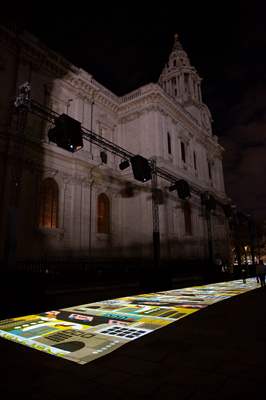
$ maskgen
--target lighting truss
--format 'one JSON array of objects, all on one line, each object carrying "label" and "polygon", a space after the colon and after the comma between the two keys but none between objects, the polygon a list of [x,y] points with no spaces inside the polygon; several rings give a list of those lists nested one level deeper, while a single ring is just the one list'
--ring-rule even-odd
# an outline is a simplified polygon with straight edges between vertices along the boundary
[{"label": "lighting truss", "polygon": [[[81,127],[82,133],[82,138],[90,142],[104,150],[109,152],[119,157],[124,161],[128,160],[130,162],[131,159],[137,155],[132,153],[120,146],[84,127]],[[27,109],[27,111],[33,114],[50,123],[55,124],[55,121],[59,118],[60,114],[48,107],[44,106],[35,100],[32,99],[27,95],[23,101],[23,96],[19,95],[19,105],[16,98],[15,107],[18,108],[23,107]],[[155,174],[172,184],[183,178],[175,175],[173,173],[164,168],[159,167],[155,166],[152,170],[154,175]],[[192,192],[198,195],[202,194],[202,189],[194,184],[189,183]],[[217,200],[217,203],[223,206],[225,203],[221,202]],[[147,160],[151,163],[152,163],[152,160]]]}]

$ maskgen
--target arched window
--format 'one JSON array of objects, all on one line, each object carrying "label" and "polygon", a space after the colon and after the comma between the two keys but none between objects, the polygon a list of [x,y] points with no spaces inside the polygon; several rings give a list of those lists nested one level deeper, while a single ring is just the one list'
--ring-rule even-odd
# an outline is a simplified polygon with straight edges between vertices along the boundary
[{"label": "arched window", "polygon": [[191,236],[192,234],[192,228],[191,211],[191,207],[189,202],[187,201],[186,200],[183,204],[184,221],[185,223],[185,234]]},{"label": "arched window", "polygon": [[103,193],[98,196],[97,203],[97,232],[99,233],[103,233],[108,234],[110,231],[110,203],[108,197],[104,194]]},{"label": "arched window", "polygon": [[171,137],[169,132],[167,132],[167,142],[168,154],[171,154],[172,153],[171,144]]},{"label": "arched window", "polygon": [[58,186],[56,182],[51,178],[46,178],[41,184],[40,196],[39,217],[39,227],[50,228],[57,228],[58,226]]}]

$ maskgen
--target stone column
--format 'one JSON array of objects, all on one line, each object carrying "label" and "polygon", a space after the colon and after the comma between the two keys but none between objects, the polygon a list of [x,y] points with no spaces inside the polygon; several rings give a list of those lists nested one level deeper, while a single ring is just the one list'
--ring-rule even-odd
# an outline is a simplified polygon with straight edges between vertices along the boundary
[{"label": "stone column", "polygon": [[184,77],[184,73],[181,73],[180,78],[180,91],[181,99],[184,99],[185,95],[185,90]]}]

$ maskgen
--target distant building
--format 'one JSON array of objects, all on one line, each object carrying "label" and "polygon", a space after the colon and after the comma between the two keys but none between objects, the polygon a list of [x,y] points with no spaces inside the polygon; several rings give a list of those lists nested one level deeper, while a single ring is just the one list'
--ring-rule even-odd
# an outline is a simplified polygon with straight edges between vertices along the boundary
[{"label": "distant building", "polygon": [[[227,201],[224,187],[222,163],[223,149],[212,132],[210,111],[201,98],[201,80],[175,34],[173,49],[157,83],[147,84],[121,97],[117,96],[94,79],[90,74],[66,61],[62,56],[50,50],[32,35],[9,28],[0,27],[0,172],[1,230],[0,259],[15,254],[17,260],[37,260],[44,257],[135,257],[145,259],[152,258],[152,207],[151,182],[141,183],[134,179],[131,168],[121,171],[118,166],[122,160],[112,153],[101,154],[102,149],[85,140],[83,150],[72,154],[49,142],[47,134],[52,125],[30,112],[25,132],[25,142],[20,142],[21,135],[16,129],[16,116],[12,111],[16,90],[25,80],[31,83],[33,99],[60,114],[65,113],[81,122],[82,126],[93,131],[133,153],[155,159],[159,167],[164,168],[179,178],[186,180],[193,189],[191,199],[184,201],[179,199],[176,192],[168,192],[169,182],[158,177],[158,184],[163,192],[162,203],[159,207],[159,215],[162,259],[201,260],[208,258],[208,230],[200,193],[209,192],[222,203]],[[228,226],[222,207],[217,206],[211,217],[211,237],[214,253],[228,256]]]}]

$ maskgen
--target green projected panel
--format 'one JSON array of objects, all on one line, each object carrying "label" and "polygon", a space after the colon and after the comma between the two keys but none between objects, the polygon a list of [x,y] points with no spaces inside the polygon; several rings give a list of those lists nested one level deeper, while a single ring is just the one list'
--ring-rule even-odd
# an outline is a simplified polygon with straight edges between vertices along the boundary
[{"label": "green projected panel", "polygon": [[129,342],[154,331],[210,305],[231,297],[257,288],[259,284],[253,279],[247,279],[246,284],[239,280],[167,291],[139,295],[108,300],[56,310],[48,311],[41,314],[7,319],[0,322],[0,337],[14,341],[44,352],[76,362],[80,364],[84,364],[111,352]]}]

